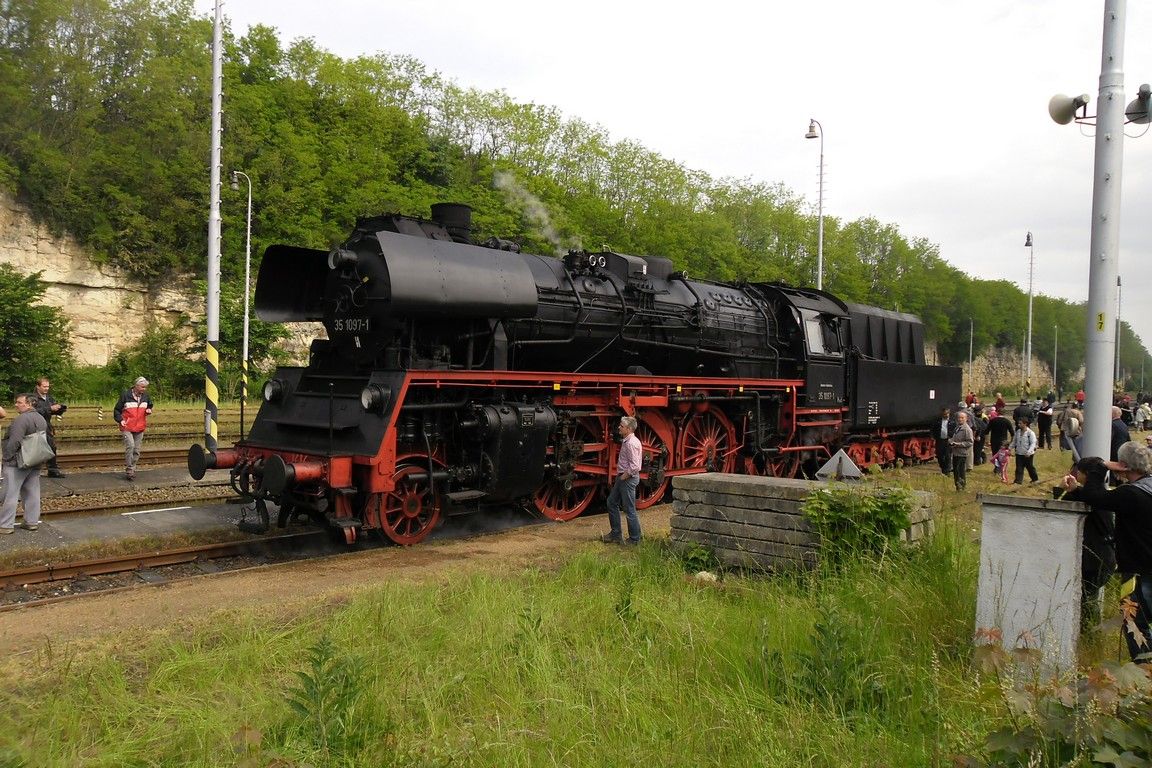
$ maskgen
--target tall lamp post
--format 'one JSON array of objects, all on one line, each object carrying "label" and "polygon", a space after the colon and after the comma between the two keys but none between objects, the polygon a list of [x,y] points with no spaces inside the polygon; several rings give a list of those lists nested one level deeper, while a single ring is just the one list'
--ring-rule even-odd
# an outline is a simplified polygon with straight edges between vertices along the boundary
[{"label": "tall lamp post", "polygon": [[[1127,122],[1147,124],[1152,116],[1149,106],[1152,90],[1147,84],[1141,86],[1136,100],[1125,106],[1123,102],[1124,75],[1122,67],[1127,0],[1105,0],[1098,99],[1099,106],[1095,121],[1095,158],[1089,254],[1088,309],[1085,357],[1087,403],[1085,412],[1084,455],[1104,456],[1109,452],[1111,395],[1107,379],[1111,353],[1117,341],[1106,314],[1113,309],[1112,295],[1113,277],[1119,275],[1118,267],[1124,127]],[[1049,101],[1049,114],[1058,124],[1083,123],[1092,120],[1086,113],[1087,93],[1072,98],[1059,94]]]},{"label": "tall lamp post", "polygon": [[975,391],[973,372],[973,336],[974,326],[973,319],[970,317],[970,332],[969,355],[968,365],[969,383],[969,391]]},{"label": "tall lamp post", "polygon": [[818,201],[818,241],[817,264],[817,289],[822,291],[823,255],[823,218],[822,205],[824,186],[824,136],[821,122],[811,118],[808,131],[804,137],[808,139],[820,138],[820,155]]},{"label": "tall lamp post", "polygon": [[1115,380],[1120,390],[1123,391],[1123,385],[1121,380],[1120,359],[1121,319],[1121,309],[1122,305],[1121,296],[1121,277],[1118,273],[1116,282],[1117,290],[1116,342],[1115,357]]},{"label": "tall lamp post", "polygon": [[231,176],[231,188],[235,191],[239,191],[239,178],[243,177],[247,183],[247,204],[244,296],[243,304],[244,308],[242,354],[242,382],[240,406],[240,439],[244,440],[245,420],[245,408],[247,393],[249,358],[249,326],[250,260],[251,219],[252,207],[252,186],[250,177],[242,171],[233,170]]},{"label": "tall lamp post", "polygon": [[[1054,339],[1053,362],[1053,379],[1052,390],[1059,398],[1058,375],[1058,365],[1057,361],[1058,347],[1058,325],[1054,325]],[[1053,405],[1055,403],[1049,403]]]},{"label": "tall lamp post", "polygon": [[1029,231],[1026,236],[1025,246],[1029,249],[1029,281],[1027,334],[1025,345],[1025,392],[1030,396],[1030,372],[1032,352],[1033,297],[1033,277],[1034,257],[1032,233]]}]

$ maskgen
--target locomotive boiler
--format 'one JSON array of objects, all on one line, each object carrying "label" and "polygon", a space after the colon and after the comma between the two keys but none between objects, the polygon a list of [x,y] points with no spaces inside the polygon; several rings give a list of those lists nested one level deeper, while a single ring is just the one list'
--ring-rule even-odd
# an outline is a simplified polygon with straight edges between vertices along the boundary
[{"label": "locomotive boiler", "polygon": [[826,292],[766,282],[725,283],[691,278],[661,257],[575,250],[560,258],[522,253],[516,243],[496,238],[474,243],[468,206],[438,203],[429,220],[395,214],[361,218],[349,238],[331,252],[276,244],[265,251],[256,286],[255,311],[266,322],[321,321],[328,336],[312,342],[306,367],[280,367],[263,387],[263,403],[247,438],[212,455],[195,445],[188,454],[191,475],[227,469],[237,493],[255,500],[260,519],[249,529],[268,527],[267,503],[279,505],[279,524],[304,513],[340,530],[350,543],[363,531],[378,530],[401,545],[422,541],[446,515],[471,513],[521,503],[554,520],[568,520],[583,512],[609,488],[618,447],[612,438],[620,415],[636,416],[644,457],[636,506],[644,508],[662,500],[674,475],[706,471],[747,472],[788,477],[844,447],[860,466],[933,457],[934,443],[926,428],[941,406],[960,399],[960,369],[925,365],[922,324],[913,316],[842,302]]}]

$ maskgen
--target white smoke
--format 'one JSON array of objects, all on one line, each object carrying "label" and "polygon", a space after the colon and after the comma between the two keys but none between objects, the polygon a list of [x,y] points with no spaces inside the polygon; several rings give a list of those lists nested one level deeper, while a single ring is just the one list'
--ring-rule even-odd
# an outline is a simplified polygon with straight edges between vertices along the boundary
[{"label": "white smoke", "polygon": [[521,211],[533,228],[536,234],[553,245],[556,255],[562,256],[572,249],[580,249],[580,242],[575,239],[565,239],[557,230],[551,221],[546,205],[521,185],[512,173],[497,170],[494,177],[494,186],[502,192],[510,206]]}]

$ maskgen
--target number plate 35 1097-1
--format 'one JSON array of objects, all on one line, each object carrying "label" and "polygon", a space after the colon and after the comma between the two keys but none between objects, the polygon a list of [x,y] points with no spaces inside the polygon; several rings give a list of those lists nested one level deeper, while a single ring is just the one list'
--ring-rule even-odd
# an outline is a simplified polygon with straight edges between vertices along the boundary
[{"label": "number plate 35 1097-1", "polygon": [[370,323],[370,318],[346,317],[348,318],[333,318],[333,332],[359,333],[371,332]]}]

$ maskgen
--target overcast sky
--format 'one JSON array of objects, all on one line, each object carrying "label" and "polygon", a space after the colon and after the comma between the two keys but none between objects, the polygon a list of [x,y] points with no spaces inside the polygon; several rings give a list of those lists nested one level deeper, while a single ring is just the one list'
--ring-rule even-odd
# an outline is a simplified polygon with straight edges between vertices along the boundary
[{"label": "overcast sky", "polygon": [[[376,0],[327,0],[322,3],[285,3],[281,0],[225,0],[223,10],[237,35],[258,22],[277,28],[285,42],[304,36],[343,58],[378,52],[410,54],[461,86],[504,90],[515,100],[549,105],[605,128],[614,140],[631,139],[694,170],[785,185],[816,206],[820,141],[804,139],[810,117],[819,120],[825,131],[825,215],[847,221],[870,215],[939,245],[944,260],[972,276],[1010,281],[1028,291],[1029,263],[1025,232],[1034,234],[1034,292],[1080,301],[1086,299],[1095,129],[1053,123],[1046,112],[1052,94],[1091,94],[1089,114],[1095,114],[1101,64],[1102,0],[1010,0],[964,4],[950,0],[827,0],[821,3],[593,0],[571,3],[511,0]],[[1123,280],[1122,318],[1133,325],[1147,347],[1152,341],[1152,270],[1148,223],[1152,209],[1152,132],[1130,124],[1124,144],[1120,269]],[[1128,1],[1124,66],[1126,103],[1152,75],[1152,7]],[[197,10],[210,16],[214,0],[195,0]]]}]

